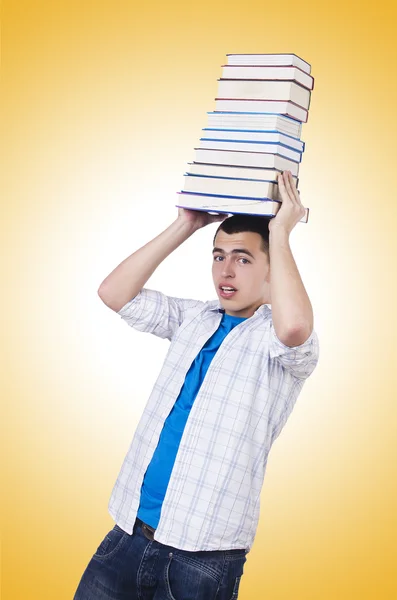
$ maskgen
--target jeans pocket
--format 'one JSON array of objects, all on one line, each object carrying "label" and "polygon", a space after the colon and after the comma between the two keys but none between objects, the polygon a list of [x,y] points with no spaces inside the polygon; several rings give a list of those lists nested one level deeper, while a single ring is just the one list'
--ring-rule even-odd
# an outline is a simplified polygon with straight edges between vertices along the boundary
[{"label": "jeans pocket", "polygon": [[128,533],[123,530],[116,524],[113,529],[108,532],[97,549],[94,555],[95,558],[101,560],[106,560],[114,556],[120,549],[128,538]]},{"label": "jeans pocket", "polygon": [[237,600],[238,596],[238,592],[241,579],[242,576],[241,575],[236,577],[235,581],[232,595],[230,599],[231,600]]},{"label": "jeans pocket", "polygon": [[243,576],[245,562],[247,561],[246,554],[236,557],[229,561],[228,569],[226,570],[225,575],[224,585],[223,587],[224,591],[221,595],[219,600],[237,600],[242,576]]},{"label": "jeans pocket", "polygon": [[[202,598],[206,600],[213,600],[216,598],[221,576],[221,568],[217,569],[215,565],[211,566],[203,559],[196,557],[188,557],[178,554],[171,554],[165,569],[165,577],[168,600],[183,600],[186,598]],[[199,589],[199,596],[196,594]]]}]

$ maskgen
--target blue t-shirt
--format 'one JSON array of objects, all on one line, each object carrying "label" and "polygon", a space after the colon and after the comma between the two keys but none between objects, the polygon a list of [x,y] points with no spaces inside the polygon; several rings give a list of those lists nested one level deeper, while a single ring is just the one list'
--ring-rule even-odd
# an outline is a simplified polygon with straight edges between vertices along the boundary
[{"label": "blue t-shirt", "polygon": [[191,408],[211,362],[223,340],[234,327],[246,319],[242,317],[230,316],[224,313],[220,324],[217,330],[205,344],[191,365],[186,375],[185,380],[178,397],[164,424],[157,447],[147,468],[141,489],[140,503],[137,515],[142,521],[155,528],[159,523],[161,508],[177,453],[179,445]]}]

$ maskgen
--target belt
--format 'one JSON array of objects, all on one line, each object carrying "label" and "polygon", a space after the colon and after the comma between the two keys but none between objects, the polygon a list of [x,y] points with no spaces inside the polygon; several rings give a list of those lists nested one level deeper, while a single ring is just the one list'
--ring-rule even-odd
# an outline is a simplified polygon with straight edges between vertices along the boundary
[{"label": "belt", "polygon": [[150,540],[154,540],[154,533],[156,529],[145,523],[140,519],[137,516],[136,521],[136,525],[141,527],[142,531],[146,538]]}]

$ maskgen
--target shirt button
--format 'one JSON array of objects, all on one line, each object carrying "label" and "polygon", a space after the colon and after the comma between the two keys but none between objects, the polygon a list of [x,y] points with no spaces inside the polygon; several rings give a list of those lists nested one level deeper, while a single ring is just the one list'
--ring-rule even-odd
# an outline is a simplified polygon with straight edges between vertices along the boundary
[{"label": "shirt button", "polygon": [[173,555],[173,554],[171,551],[169,554],[170,559],[172,557]]}]

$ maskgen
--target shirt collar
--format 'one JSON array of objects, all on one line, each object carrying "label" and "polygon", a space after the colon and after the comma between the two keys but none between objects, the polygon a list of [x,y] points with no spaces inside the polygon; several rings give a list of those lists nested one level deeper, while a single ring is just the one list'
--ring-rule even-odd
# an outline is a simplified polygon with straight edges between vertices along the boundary
[{"label": "shirt collar", "polygon": [[[266,304],[262,304],[262,305],[258,307],[253,316],[260,315],[262,315],[267,316],[271,314],[271,308]],[[218,300],[214,300],[209,302],[209,310],[212,312],[218,312],[223,313],[225,312]]]}]

